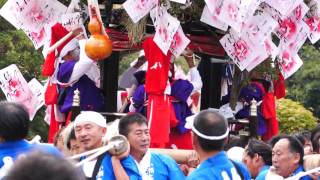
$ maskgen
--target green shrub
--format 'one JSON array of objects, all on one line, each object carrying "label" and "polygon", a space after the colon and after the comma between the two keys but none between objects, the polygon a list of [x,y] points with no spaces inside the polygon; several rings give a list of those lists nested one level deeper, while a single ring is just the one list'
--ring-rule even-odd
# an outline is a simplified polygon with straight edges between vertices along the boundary
[{"label": "green shrub", "polygon": [[276,102],[277,106],[277,117],[279,121],[279,128],[281,133],[290,134],[298,131],[305,130],[309,130],[313,128],[317,125],[317,118],[313,116],[312,112],[307,109],[304,107],[299,103],[289,99],[281,99]]}]

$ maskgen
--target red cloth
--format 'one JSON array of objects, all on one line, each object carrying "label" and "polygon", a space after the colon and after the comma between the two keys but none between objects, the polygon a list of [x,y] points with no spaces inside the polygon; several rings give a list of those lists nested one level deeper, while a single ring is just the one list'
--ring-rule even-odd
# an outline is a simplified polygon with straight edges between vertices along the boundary
[{"label": "red cloth", "polygon": [[[56,52],[54,51],[50,52],[52,53],[47,54],[45,61],[42,67],[42,75],[45,76],[52,76],[54,72],[55,68],[54,68],[56,56]],[[56,23],[55,25],[51,27],[51,35],[50,46],[54,45],[54,44],[62,38],[69,33],[60,23]],[[62,49],[68,42],[74,38],[74,36],[72,36],[68,39],[57,48],[58,56]]]},{"label": "red cloth", "polygon": [[169,142],[170,124],[170,110],[171,112],[169,96],[168,95],[164,95],[164,91],[167,85],[168,77],[169,66],[171,54],[170,52],[166,55],[162,53],[161,49],[155,44],[151,36],[144,41],[143,46],[145,54],[146,59],[148,62],[148,68],[146,74],[145,90],[148,95],[147,120],[148,119],[149,126],[151,138],[151,147],[165,148],[165,144]]},{"label": "red cloth", "polygon": [[50,124],[48,138],[48,143],[52,143],[54,142],[54,138],[60,127],[59,124],[60,123],[56,121],[54,110],[54,105],[49,105],[53,107],[51,109],[50,120]]},{"label": "red cloth", "polygon": [[170,124],[170,104],[169,97],[166,95],[159,95],[149,94],[148,99],[147,115],[149,130],[150,128],[151,143],[151,147],[154,148],[152,144],[160,144],[164,147],[160,147],[159,146],[156,148],[164,148],[165,144],[169,142]]},{"label": "red cloth", "polygon": [[278,100],[279,99],[282,98],[286,96],[286,88],[284,78],[282,74],[280,73],[277,81],[274,81],[274,94]]},{"label": "red cloth", "polygon": [[58,89],[57,84],[51,83],[51,80],[49,80],[48,85],[45,91],[44,96],[45,105],[52,105],[57,104],[58,98]]},{"label": "red cloth", "polygon": [[149,94],[155,94],[162,95],[166,87],[168,79],[169,64],[170,62],[171,53],[169,52],[168,51],[168,55],[163,54],[160,48],[156,45],[151,37],[150,37],[145,40],[143,44],[143,48],[145,53],[146,60],[148,61],[148,68],[146,74],[146,78],[145,89],[148,95]]},{"label": "red cloth", "polygon": [[263,100],[262,106],[261,108],[263,115],[265,119],[267,130],[265,134],[262,137],[263,140],[266,141],[270,140],[273,136],[278,135],[279,131],[278,122],[276,117],[276,113],[275,98],[273,93],[271,92],[269,92],[264,95]]},{"label": "red cloth", "polygon": [[182,134],[175,130],[172,130],[170,133],[170,140],[167,146],[167,148],[174,148],[171,146],[176,146],[176,148],[181,149],[193,149],[192,144],[191,135],[191,131],[189,131],[185,133]]}]

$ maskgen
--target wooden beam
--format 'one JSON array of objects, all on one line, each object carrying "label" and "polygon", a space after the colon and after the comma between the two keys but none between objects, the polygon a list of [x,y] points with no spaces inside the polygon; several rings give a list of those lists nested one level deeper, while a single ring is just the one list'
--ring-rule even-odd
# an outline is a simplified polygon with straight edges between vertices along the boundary
[{"label": "wooden beam", "polygon": [[[105,107],[106,112],[116,112],[117,110],[117,97],[118,83],[119,63],[119,52],[113,52],[111,56],[105,60],[101,62],[100,66],[101,68],[102,82],[102,86],[105,97],[105,102],[106,106]],[[107,122],[112,121],[116,118],[111,116],[107,116]]]},{"label": "wooden beam", "polygon": [[219,108],[220,106],[221,86],[221,72],[222,64],[220,63],[211,63],[211,58],[212,56],[207,55],[203,54],[205,55],[201,55],[201,61],[198,67],[203,83],[203,86],[201,92],[201,110],[206,109],[210,107],[215,108]]}]

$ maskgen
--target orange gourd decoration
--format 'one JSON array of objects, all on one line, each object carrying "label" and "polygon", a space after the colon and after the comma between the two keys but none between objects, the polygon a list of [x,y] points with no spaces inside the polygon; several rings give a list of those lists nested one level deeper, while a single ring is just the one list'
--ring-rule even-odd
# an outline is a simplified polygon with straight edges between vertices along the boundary
[{"label": "orange gourd decoration", "polygon": [[91,11],[92,12],[92,16],[88,25],[89,32],[92,33],[90,37],[87,41],[85,45],[85,51],[88,57],[95,61],[102,60],[103,60],[111,55],[112,51],[112,43],[108,36],[102,33],[102,26],[101,22],[97,19],[97,14],[94,8],[92,8]]}]

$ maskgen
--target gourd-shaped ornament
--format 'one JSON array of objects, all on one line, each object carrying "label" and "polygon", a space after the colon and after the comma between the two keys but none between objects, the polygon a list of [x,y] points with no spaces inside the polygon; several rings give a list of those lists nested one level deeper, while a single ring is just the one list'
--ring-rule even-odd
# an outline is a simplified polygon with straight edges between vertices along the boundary
[{"label": "gourd-shaped ornament", "polygon": [[100,21],[98,19],[97,14],[94,8],[91,9],[92,15],[92,16],[88,25],[88,28],[91,35],[90,37],[87,41],[85,45],[85,51],[88,57],[95,61],[102,60],[103,60],[111,55],[112,51],[112,43],[108,36],[107,35],[102,33],[102,25]]}]

